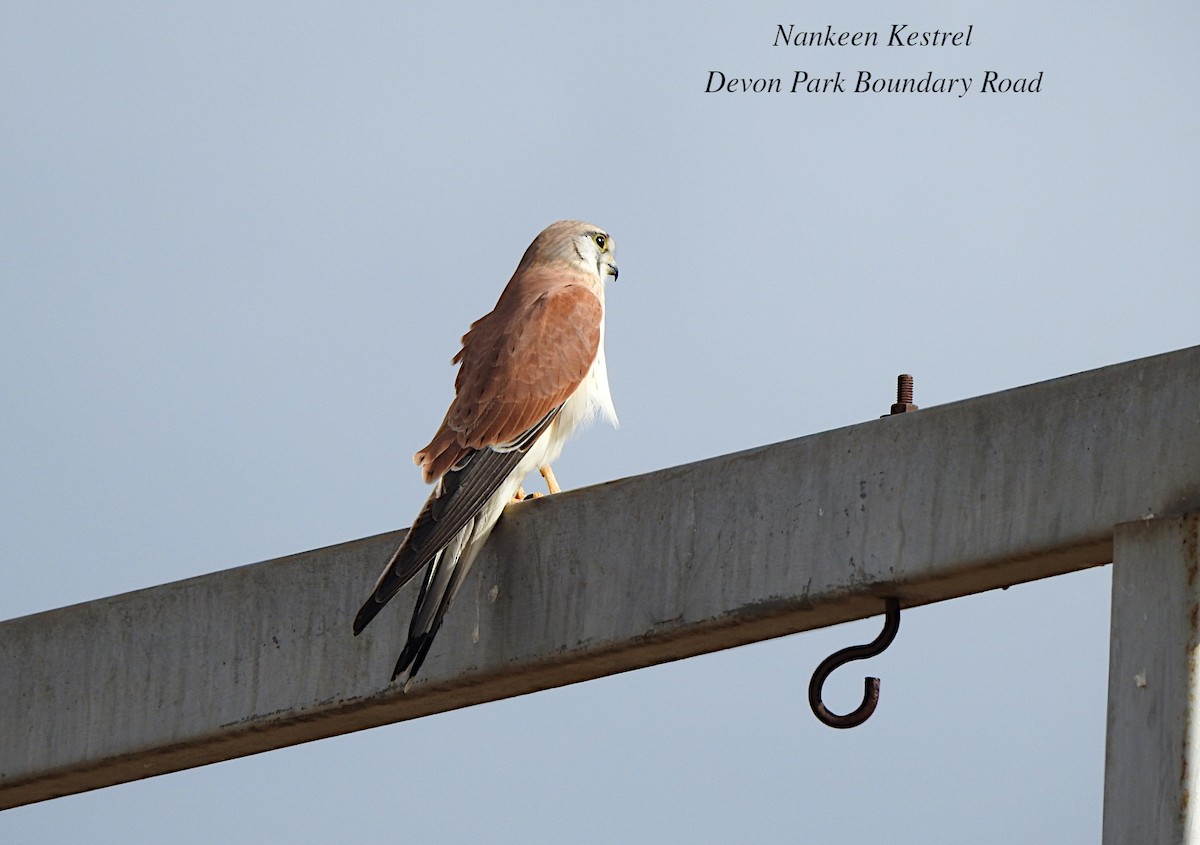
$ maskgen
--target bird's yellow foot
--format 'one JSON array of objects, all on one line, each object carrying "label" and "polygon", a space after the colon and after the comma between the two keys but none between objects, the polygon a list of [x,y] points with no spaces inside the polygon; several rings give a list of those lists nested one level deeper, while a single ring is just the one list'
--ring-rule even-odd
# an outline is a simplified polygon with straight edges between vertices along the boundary
[{"label": "bird's yellow foot", "polygon": [[545,480],[550,494],[556,494],[562,491],[550,466],[546,465],[539,468],[539,472]]}]

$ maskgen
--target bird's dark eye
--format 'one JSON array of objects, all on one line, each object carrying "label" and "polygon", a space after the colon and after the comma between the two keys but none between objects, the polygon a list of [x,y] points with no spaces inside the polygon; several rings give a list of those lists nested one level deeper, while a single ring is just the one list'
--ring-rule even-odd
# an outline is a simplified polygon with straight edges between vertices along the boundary
[{"label": "bird's dark eye", "polygon": [[592,236],[598,248],[602,251],[604,251],[608,242],[607,236],[603,234],[596,234]]}]

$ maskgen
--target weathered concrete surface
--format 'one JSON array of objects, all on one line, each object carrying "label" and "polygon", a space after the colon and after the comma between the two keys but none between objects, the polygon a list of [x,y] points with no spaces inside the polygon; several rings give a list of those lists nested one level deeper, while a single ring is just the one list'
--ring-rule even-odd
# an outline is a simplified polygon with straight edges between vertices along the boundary
[{"label": "weathered concrete surface", "polygon": [[1200,670],[1196,660],[1200,634],[1200,511],[1181,516],[1146,520],[1117,527],[1115,543],[1103,835],[1103,845],[1175,845],[1200,842],[1200,688]]},{"label": "weathered concrete surface", "polygon": [[1112,559],[1113,525],[1200,507],[1200,346],[950,405],[936,407],[511,507],[458,598],[420,676],[406,696],[387,683],[406,625],[415,584],[357,640],[350,635],[351,619],[400,535],[386,535],[0,623],[0,807],[12,806],[537,690],[879,613],[883,595],[897,594],[908,607],[1105,563]]}]

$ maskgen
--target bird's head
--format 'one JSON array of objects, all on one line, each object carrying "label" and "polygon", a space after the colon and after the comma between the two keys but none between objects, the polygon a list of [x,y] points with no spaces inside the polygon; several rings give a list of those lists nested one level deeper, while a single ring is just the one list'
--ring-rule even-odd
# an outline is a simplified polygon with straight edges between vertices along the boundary
[{"label": "bird's head", "polygon": [[552,256],[560,260],[564,259],[596,273],[603,282],[608,276],[615,280],[619,274],[615,259],[615,244],[612,236],[595,225],[581,221],[558,221],[542,231],[531,245],[526,255],[525,262],[536,257],[544,260]]}]

